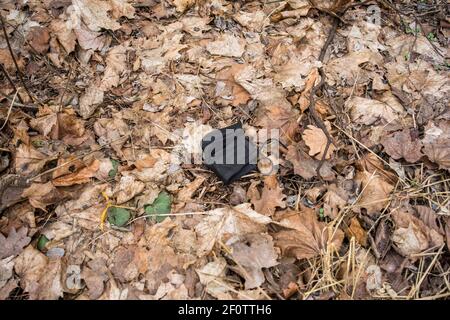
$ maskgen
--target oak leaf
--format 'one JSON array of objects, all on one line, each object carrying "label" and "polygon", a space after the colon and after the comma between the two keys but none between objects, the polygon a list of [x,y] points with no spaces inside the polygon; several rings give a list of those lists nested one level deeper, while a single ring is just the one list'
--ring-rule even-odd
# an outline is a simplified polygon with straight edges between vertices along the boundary
[{"label": "oak leaf", "polygon": [[258,197],[254,196],[251,201],[255,208],[255,211],[268,216],[272,216],[275,212],[275,207],[286,208],[285,197],[283,193],[283,189],[279,185],[278,181],[275,175],[271,176],[267,176],[264,180],[264,187],[260,196],[258,193]]},{"label": "oak leaf", "polygon": [[[309,155],[314,157],[320,160],[325,153],[325,149],[328,141],[327,137],[323,131],[323,130],[319,128],[312,125],[308,125],[308,128],[304,132],[302,137],[306,144],[309,148]],[[324,159],[330,159],[332,154],[336,149],[333,143],[330,143],[326,154]],[[325,122],[328,131],[330,133],[331,127],[329,122]]]}]

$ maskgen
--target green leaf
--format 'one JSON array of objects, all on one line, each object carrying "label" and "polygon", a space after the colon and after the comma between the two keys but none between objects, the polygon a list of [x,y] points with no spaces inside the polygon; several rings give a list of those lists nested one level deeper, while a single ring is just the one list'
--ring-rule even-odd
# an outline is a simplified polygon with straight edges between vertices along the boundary
[{"label": "green leaf", "polygon": [[45,235],[41,234],[38,240],[37,245],[38,250],[43,251],[45,249],[45,245],[49,242],[49,240]]},{"label": "green leaf", "polygon": [[319,211],[319,216],[321,219],[324,218],[324,208],[320,208]]},{"label": "green leaf", "polygon": [[109,171],[108,175],[110,178],[114,178],[117,173],[118,169],[119,163],[117,160],[113,159],[109,160],[111,161],[113,167],[114,168]]},{"label": "green leaf", "polygon": [[109,223],[118,227],[122,227],[125,226],[130,219],[131,215],[129,211],[127,209],[115,207],[110,207],[108,210],[108,219]]},{"label": "green leaf", "polygon": [[172,201],[170,196],[167,192],[163,191],[158,196],[153,203],[145,206],[144,207],[146,214],[154,216],[155,217],[151,217],[154,218],[158,223],[163,221],[166,217],[167,216],[159,216],[162,214],[167,214],[171,212],[171,203]]}]

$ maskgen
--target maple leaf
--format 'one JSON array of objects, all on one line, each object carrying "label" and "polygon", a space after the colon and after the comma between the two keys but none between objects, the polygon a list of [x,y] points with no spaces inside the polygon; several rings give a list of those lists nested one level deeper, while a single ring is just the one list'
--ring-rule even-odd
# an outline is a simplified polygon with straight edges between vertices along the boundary
[{"label": "maple leaf", "polygon": [[254,195],[251,199],[251,201],[254,206],[256,211],[263,214],[268,216],[272,216],[275,212],[275,207],[286,208],[285,197],[283,193],[283,189],[279,185],[276,175],[274,175],[265,177],[264,182],[264,187],[262,191],[261,195]]}]

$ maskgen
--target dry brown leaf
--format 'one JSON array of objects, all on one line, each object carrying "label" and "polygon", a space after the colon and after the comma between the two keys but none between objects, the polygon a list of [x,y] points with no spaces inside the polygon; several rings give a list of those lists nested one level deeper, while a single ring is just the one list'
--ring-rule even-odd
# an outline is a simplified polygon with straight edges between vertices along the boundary
[{"label": "dry brown leaf", "polygon": [[22,252],[24,247],[30,243],[31,238],[27,236],[28,230],[25,226],[16,231],[13,227],[6,238],[1,232],[0,234],[0,260],[11,256],[15,256]]},{"label": "dry brown leaf", "polygon": [[114,257],[113,264],[111,268],[111,271],[118,280],[123,282],[127,282],[132,280],[136,278],[141,274],[145,274],[148,268],[149,258],[149,251],[144,248],[136,246],[126,246],[128,247],[120,246],[114,253]]},{"label": "dry brown leaf", "polygon": [[[85,165],[84,161],[81,159],[79,159],[75,156],[71,155],[66,158],[61,156],[58,160],[57,165],[54,170],[52,174],[53,179],[76,172],[82,169]],[[64,164],[67,163],[70,162],[70,164]]]},{"label": "dry brown leaf", "polygon": [[57,139],[59,138],[57,134],[54,134],[55,130],[57,133],[58,119],[57,115],[56,113],[52,113],[50,114],[31,119],[30,122],[30,127],[40,132],[43,136],[47,137],[51,137],[53,139]]},{"label": "dry brown leaf", "polygon": [[289,106],[284,106],[275,104],[275,105],[266,106],[266,107],[259,108],[256,118],[256,125],[264,128],[268,130],[275,129],[279,129],[280,137],[284,143],[290,144],[294,142],[294,138],[299,129],[298,123],[296,121],[296,110],[294,110]]},{"label": "dry brown leaf", "polygon": [[210,54],[215,55],[230,57],[237,57],[237,58],[241,57],[244,52],[245,48],[245,41],[241,38],[233,35],[229,33],[225,33],[220,36],[214,41],[210,42],[206,45],[206,49]]},{"label": "dry brown leaf", "polygon": [[[308,125],[308,128],[304,132],[302,136],[305,143],[309,148],[309,155],[314,157],[319,160],[323,157],[328,140],[323,130],[312,125]],[[332,154],[336,149],[336,148],[332,142],[328,148],[325,159],[330,159]],[[325,124],[329,133],[331,130],[331,126],[328,120]]]},{"label": "dry brown leaf", "polygon": [[279,185],[276,175],[275,175],[265,177],[264,182],[264,187],[261,194],[258,198],[251,198],[251,201],[255,208],[255,211],[268,216],[272,216],[274,214],[277,207],[282,208],[286,207],[285,199],[285,195],[283,194],[283,190]]},{"label": "dry brown leaf", "polygon": [[348,108],[350,108],[350,112],[352,120],[357,123],[368,125],[374,124],[377,120],[382,120],[386,123],[391,123],[398,119],[401,119],[405,112],[402,106],[398,107],[394,105],[389,105],[381,101],[358,97],[352,97],[348,102]]},{"label": "dry brown leaf", "polygon": [[189,184],[179,191],[178,195],[177,200],[183,202],[187,202],[192,200],[191,198],[198,188],[202,185],[205,180],[205,177],[201,176],[197,176],[195,180],[189,183]]},{"label": "dry brown leaf", "polygon": [[79,46],[85,50],[100,50],[106,45],[107,39],[104,35],[100,32],[93,31],[85,27],[81,24],[80,28],[75,29],[74,32],[77,38]]},{"label": "dry brown leaf", "polygon": [[99,31],[102,29],[116,30],[120,28],[120,24],[109,16],[108,12],[113,10],[115,7],[115,15],[129,15],[129,17],[133,17],[134,13],[127,11],[123,12],[119,9],[124,9],[117,5],[126,1],[121,1],[113,0],[115,1],[85,0],[73,0],[72,3],[73,9],[71,16],[72,18],[76,17],[77,18],[80,16],[83,22],[86,24],[87,28],[93,31]]},{"label": "dry brown leaf", "polygon": [[[309,180],[318,175],[316,171],[320,161],[312,158],[305,152],[300,148],[293,145],[288,147],[288,152],[285,158],[292,163],[294,168],[294,173],[299,175],[305,179]],[[320,170],[320,173],[323,179],[327,181],[335,180],[335,174],[332,169],[330,163],[325,161],[323,165]]]},{"label": "dry brown leaf", "polygon": [[[288,229],[277,232],[273,234],[276,246],[280,247],[283,255],[294,257],[298,259],[306,259],[321,255],[328,245],[338,251],[343,239],[344,233],[339,229],[333,232],[332,228],[327,227],[326,223],[318,221],[314,210],[307,208],[304,208],[299,212],[288,210],[281,213],[278,217],[279,223]],[[333,238],[329,238],[333,233]]]},{"label": "dry brown leaf", "polygon": [[56,36],[59,42],[63,47],[67,54],[68,54],[75,50],[76,42],[77,42],[77,38],[70,25],[66,22],[61,20],[56,19],[51,22],[50,26],[52,34]]},{"label": "dry brown leaf", "polygon": [[136,179],[136,177],[131,174],[126,172],[122,176],[118,184],[115,189],[116,201],[117,204],[121,204],[126,202],[130,200],[143,191],[145,187],[144,183]]},{"label": "dry brown leaf", "polygon": [[201,268],[195,269],[195,270],[199,277],[200,283],[204,285],[206,291],[214,297],[218,299],[225,297],[228,297],[228,293],[229,289],[224,285],[221,284],[225,279],[227,267],[227,263],[225,259],[221,257],[217,259],[208,263]]},{"label": "dry brown leaf", "polygon": [[104,90],[97,84],[92,84],[85,90],[84,94],[80,97],[79,106],[79,113],[82,117],[82,118],[86,119],[93,115],[99,104],[103,103],[104,94]]},{"label": "dry brown leaf", "polygon": [[39,286],[35,290],[30,292],[30,299],[49,300],[57,300],[63,296],[63,292],[62,277],[61,273],[62,271],[62,266],[61,259],[50,259],[42,275],[39,280]]},{"label": "dry brown leaf", "polygon": [[36,149],[31,145],[22,144],[16,148],[15,159],[15,169],[16,173],[25,176],[29,176],[38,174],[45,165],[50,158]]},{"label": "dry brown leaf", "polygon": [[121,74],[125,71],[127,66],[126,63],[127,55],[126,57],[127,47],[119,45],[112,48],[108,53],[106,57],[106,67],[101,83],[101,89],[106,91],[119,84]]},{"label": "dry brown leaf", "polygon": [[96,259],[89,261],[86,266],[83,270],[80,277],[84,280],[89,291],[89,295],[90,299],[95,299],[99,298],[102,294],[105,286],[104,283],[108,278],[107,274],[108,270],[105,263],[104,259],[100,258],[96,258]]},{"label": "dry brown leaf", "polygon": [[233,19],[243,26],[248,28],[253,31],[256,30],[258,31],[263,25],[263,24],[266,19],[266,15],[261,11],[247,12],[243,11],[239,11],[238,13],[233,16]]},{"label": "dry brown leaf", "polygon": [[298,101],[300,110],[303,112],[307,110],[309,106],[310,102],[310,93],[312,89],[315,85],[317,81],[318,76],[319,76],[317,67],[316,69],[315,67],[308,76],[308,77],[305,84],[305,88],[302,92]]},{"label": "dry brown leaf", "polygon": [[48,50],[49,49],[49,45],[50,37],[48,29],[43,27],[32,27],[27,35],[30,46],[36,51],[41,54],[45,54]]},{"label": "dry brown leaf", "polygon": [[324,207],[324,214],[334,220],[338,215],[339,211],[344,208],[347,204],[349,197],[346,191],[341,188],[336,186],[335,184],[328,185],[328,189],[323,198],[324,202],[323,209]]},{"label": "dry brown leaf", "polygon": [[351,237],[355,237],[356,240],[360,245],[365,247],[367,244],[367,233],[361,226],[357,218],[355,217],[354,217],[350,219],[350,224],[346,230],[349,236]]},{"label": "dry brown leaf", "polygon": [[386,181],[380,174],[374,171],[373,173],[366,171],[358,171],[356,175],[355,179],[360,185],[361,194],[359,196],[358,200],[355,204],[357,211],[362,208],[366,208],[368,215],[375,215],[379,213],[384,209],[385,209],[389,202],[389,197],[394,188],[391,184]]},{"label": "dry brown leaf", "polygon": [[420,253],[429,248],[438,248],[444,244],[444,239],[442,235],[435,230],[425,225],[425,223],[413,215],[413,213],[408,211],[401,207],[400,209],[390,214],[395,223],[396,227],[392,236],[392,238],[396,249],[401,255],[415,259],[418,259],[412,255]]},{"label": "dry brown leaf", "polygon": [[65,193],[59,190],[55,187],[51,181],[44,184],[40,183],[33,183],[26,189],[22,192],[22,197],[27,198],[29,202],[33,207],[42,209],[42,210],[46,211],[46,207],[49,205],[54,204],[59,202],[65,198]]},{"label": "dry brown leaf", "polygon": [[196,0],[173,0],[173,4],[175,5],[177,11],[180,12],[184,12],[195,4]]},{"label": "dry brown leaf", "polygon": [[53,185],[57,187],[66,186],[71,186],[77,184],[83,184],[91,181],[91,178],[96,175],[100,167],[100,160],[94,159],[91,164],[83,168],[76,172],[62,176],[57,178],[52,181]]},{"label": "dry brown leaf", "polygon": [[48,262],[48,258],[43,254],[36,249],[30,245],[13,261],[15,262],[14,269],[16,273],[20,278],[20,284],[24,291],[30,293],[30,299],[37,299],[38,290],[40,285],[39,282],[40,278],[45,274]]},{"label": "dry brown leaf", "polygon": [[201,257],[209,253],[215,245],[216,241],[220,240],[227,245],[231,244],[244,235],[250,233],[260,233],[266,231],[266,225],[272,221],[270,218],[251,209],[251,204],[246,203],[230,208],[221,208],[205,212],[205,218],[198,224],[194,228],[197,235],[198,242],[196,248],[197,256]]},{"label": "dry brown leaf", "polygon": [[392,158],[397,160],[403,158],[408,162],[413,163],[419,161],[423,155],[421,151],[422,145],[421,141],[417,138],[418,134],[414,138],[414,133],[408,129],[404,129],[406,130],[399,131],[382,138],[381,142],[383,145],[385,150]]},{"label": "dry brown leaf", "polygon": [[141,156],[140,156],[138,160],[136,160],[135,165],[138,170],[141,170],[145,168],[152,168],[158,160],[148,154],[142,156]]},{"label": "dry brown leaf", "polygon": [[216,95],[221,97],[225,100],[232,96],[231,102],[233,106],[238,106],[238,105],[247,103],[251,98],[249,93],[240,85],[235,81],[234,76],[241,70],[246,66],[243,64],[234,64],[230,67],[225,68],[216,74],[216,78],[218,81],[216,85]]},{"label": "dry brown leaf", "polygon": [[438,164],[440,168],[450,170],[450,121],[443,120],[436,123],[430,122],[425,128],[425,136],[422,141],[424,146],[423,151],[428,157],[432,161]]},{"label": "dry brown leaf", "polygon": [[76,225],[89,230],[97,230],[99,226],[101,214],[105,207],[104,199],[101,194],[106,188],[105,184],[98,185],[92,184],[94,185],[87,185],[77,199],[67,201],[58,205],[55,210],[57,216],[59,221],[72,225]]},{"label": "dry brown leaf", "polygon": [[110,0],[111,12],[113,18],[118,19],[121,17],[126,17],[130,19],[133,19],[135,15],[135,9],[133,5],[133,3],[128,0]]},{"label": "dry brown leaf", "polygon": [[265,281],[264,273],[263,273],[262,268],[269,268],[278,264],[277,260],[278,256],[274,248],[272,239],[270,236],[262,234],[248,234],[240,241],[235,243],[231,246],[232,252],[232,259],[239,265],[233,269],[245,279],[245,289],[250,289],[258,287]]}]

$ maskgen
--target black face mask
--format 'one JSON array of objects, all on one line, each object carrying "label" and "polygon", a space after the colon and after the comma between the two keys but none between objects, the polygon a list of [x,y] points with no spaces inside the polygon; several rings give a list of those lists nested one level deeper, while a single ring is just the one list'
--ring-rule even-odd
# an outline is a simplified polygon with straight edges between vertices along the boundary
[{"label": "black face mask", "polygon": [[245,135],[240,122],[231,126],[221,129],[217,129],[205,136],[202,141],[203,159],[204,164],[210,169],[226,184],[233,182],[257,168],[256,162],[258,153],[257,148],[254,143],[249,140]]}]

